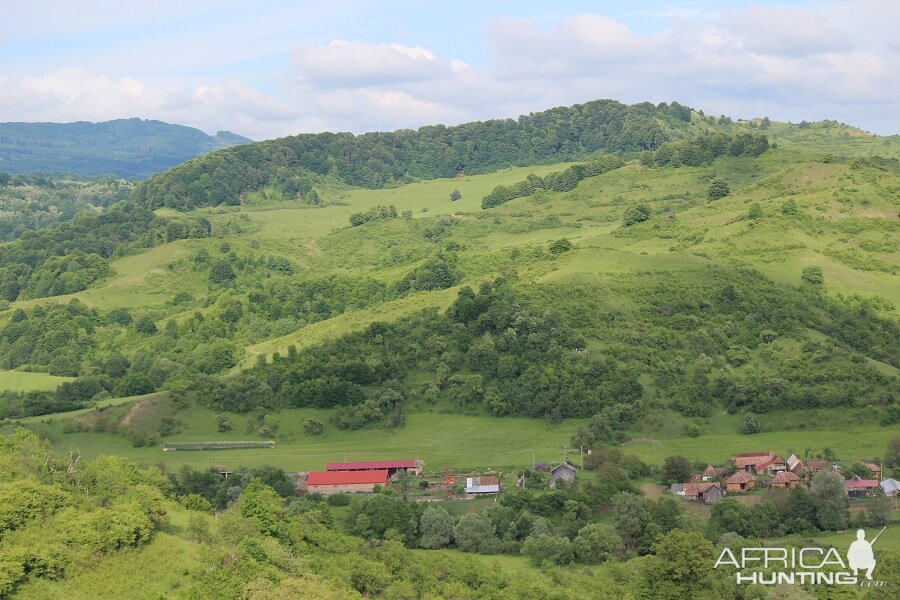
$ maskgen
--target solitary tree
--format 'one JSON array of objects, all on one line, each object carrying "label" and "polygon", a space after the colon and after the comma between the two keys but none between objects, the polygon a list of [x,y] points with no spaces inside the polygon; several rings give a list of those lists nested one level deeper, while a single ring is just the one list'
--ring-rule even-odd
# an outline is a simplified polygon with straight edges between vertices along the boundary
[{"label": "solitary tree", "polygon": [[848,501],[842,477],[835,473],[820,472],[814,477],[813,482],[815,490],[813,494],[816,505],[816,518],[819,528],[826,530],[841,530],[846,528],[848,516]]},{"label": "solitary tree", "polygon": [[476,552],[481,548],[484,543],[492,539],[495,534],[495,527],[493,521],[486,515],[475,513],[468,513],[461,518],[454,530],[454,535],[457,547],[463,551]]},{"label": "solitary tree", "polygon": [[715,178],[710,184],[707,191],[707,197],[709,201],[717,200],[730,194],[730,188],[727,182],[720,178]]},{"label": "solitary tree", "polygon": [[462,196],[458,189],[457,191],[456,189],[451,192],[451,193],[449,197],[451,201],[456,201],[461,200]]},{"label": "solitary tree", "polygon": [[630,226],[640,222],[647,221],[651,215],[651,208],[645,204],[639,204],[637,205],[627,207],[623,213],[623,225]]},{"label": "solitary tree", "polygon": [[692,465],[686,458],[679,456],[670,456],[665,459],[661,474],[665,483],[688,482],[692,474]]},{"label": "solitary tree", "polygon": [[424,511],[420,521],[421,547],[430,549],[443,547],[449,545],[453,539],[454,527],[453,517],[443,508],[435,506],[428,506]]}]

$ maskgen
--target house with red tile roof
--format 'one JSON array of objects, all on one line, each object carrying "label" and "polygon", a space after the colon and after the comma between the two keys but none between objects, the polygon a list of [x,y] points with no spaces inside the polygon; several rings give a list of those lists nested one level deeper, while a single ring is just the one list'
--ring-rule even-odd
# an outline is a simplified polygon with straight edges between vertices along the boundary
[{"label": "house with red tile roof", "polygon": [[743,453],[739,454],[735,457],[735,463],[738,469],[747,472],[758,474],[770,474],[776,472],[785,470],[787,467],[784,460],[772,451],[766,452]]},{"label": "house with red tile roof", "polygon": [[704,483],[689,483],[683,484],[684,496],[686,500],[702,502],[709,504],[713,504],[722,499],[725,495],[719,483],[715,482],[708,482]]},{"label": "house with red tile roof", "polygon": [[785,489],[794,489],[798,484],[800,480],[800,476],[789,470],[778,472],[771,481],[771,487]]},{"label": "house with red tile roof", "polygon": [[706,482],[713,481],[720,478],[724,475],[724,469],[708,465],[701,475],[701,481]]},{"label": "house with red tile roof", "polygon": [[849,498],[854,499],[864,498],[875,489],[880,487],[879,481],[872,479],[862,479],[854,476],[854,478],[844,481],[844,486]]},{"label": "house with red tile roof", "polygon": [[743,471],[739,471],[730,476],[726,481],[726,487],[728,492],[747,492],[754,488],[756,484],[756,477],[750,473]]}]

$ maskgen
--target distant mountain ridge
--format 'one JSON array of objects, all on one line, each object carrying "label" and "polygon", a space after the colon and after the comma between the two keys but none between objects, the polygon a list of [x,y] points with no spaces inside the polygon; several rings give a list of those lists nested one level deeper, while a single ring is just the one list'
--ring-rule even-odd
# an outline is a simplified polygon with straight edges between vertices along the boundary
[{"label": "distant mountain ridge", "polygon": [[19,174],[36,172],[53,173],[71,173],[87,176],[114,174],[124,178],[141,179],[211,151],[249,142],[253,140],[223,130],[211,136],[195,128],[152,120],[129,118],[96,123],[82,121],[71,123],[30,123],[18,122],[0,123],[0,172]]}]

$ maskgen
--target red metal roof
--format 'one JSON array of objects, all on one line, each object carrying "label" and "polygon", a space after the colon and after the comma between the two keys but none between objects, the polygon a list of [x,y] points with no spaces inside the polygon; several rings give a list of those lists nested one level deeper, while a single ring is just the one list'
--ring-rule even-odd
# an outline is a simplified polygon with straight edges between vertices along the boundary
[{"label": "red metal roof", "polygon": [[326,471],[346,471],[365,470],[388,469],[414,468],[417,466],[415,460],[393,460],[391,461],[352,462],[332,463],[326,464]]},{"label": "red metal roof", "polygon": [[876,480],[869,480],[859,479],[857,480],[848,480],[844,481],[844,485],[846,489],[865,489],[870,488],[879,487],[879,482]]},{"label": "red metal roof", "polygon": [[359,484],[375,483],[385,485],[388,480],[388,470],[363,470],[360,471],[310,472],[307,477],[307,486],[324,485]]}]

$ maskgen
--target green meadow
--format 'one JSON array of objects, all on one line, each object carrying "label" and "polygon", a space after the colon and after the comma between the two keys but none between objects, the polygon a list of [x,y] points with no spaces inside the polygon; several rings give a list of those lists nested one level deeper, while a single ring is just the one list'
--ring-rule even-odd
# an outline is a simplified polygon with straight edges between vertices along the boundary
[{"label": "green meadow", "polygon": [[69,381],[74,378],[55,376],[43,373],[3,370],[0,370],[0,391],[5,390],[20,392],[50,390],[54,389],[64,382]]}]

